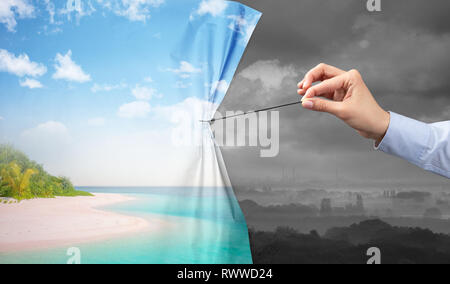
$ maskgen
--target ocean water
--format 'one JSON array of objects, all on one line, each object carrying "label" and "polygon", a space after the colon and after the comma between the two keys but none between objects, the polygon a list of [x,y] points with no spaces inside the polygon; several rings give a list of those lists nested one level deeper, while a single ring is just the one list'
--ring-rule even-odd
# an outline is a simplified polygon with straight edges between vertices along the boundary
[{"label": "ocean water", "polygon": [[[77,189],[95,193],[114,193],[132,196],[135,200],[106,207],[102,209],[124,214],[146,218],[150,221],[156,218],[162,220],[169,225],[160,230],[144,232],[122,237],[88,243],[71,244],[71,247],[78,247],[81,252],[81,263],[86,264],[143,264],[151,264],[156,263],[167,264],[199,264],[207,263],[218,264],[247,264],[252,262],[246,222],[234,194],[230,188],[92,188],[85,187]],[[38,263],[65,264],[69,258],[67,254],[68,246],[49,249],[38,249],[27,252],[0,254],[0,263]]]}]

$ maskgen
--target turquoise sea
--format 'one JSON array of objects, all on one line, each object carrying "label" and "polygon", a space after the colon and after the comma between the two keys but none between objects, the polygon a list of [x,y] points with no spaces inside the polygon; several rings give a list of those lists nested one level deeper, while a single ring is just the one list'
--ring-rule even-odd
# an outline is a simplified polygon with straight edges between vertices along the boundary
[{"label": "turquoise sea", "polygon": [[[114,193],[132,196],[135,200],[106,207],[102,209],[124,214],[146,218],[150,221],[156,217],[172,224],[156,232],[143,232],[129,236],[89,243],[71,245],[80,249],[81,253],[81,263],[86,264],[92,263],[97,264],[111,263],[116,264],[166,263],[185,264],[211,263],[218,264],[247,264],[252,262],[249,243],[247,226],[241,210],[232,190],[227,188],[115,188],[82,187],[77,189],[95,193]],[[37,249],[27,252],[0,254],[0,263],[46,263],[65,264],[69,258],[66,247],[47,249]]]}]

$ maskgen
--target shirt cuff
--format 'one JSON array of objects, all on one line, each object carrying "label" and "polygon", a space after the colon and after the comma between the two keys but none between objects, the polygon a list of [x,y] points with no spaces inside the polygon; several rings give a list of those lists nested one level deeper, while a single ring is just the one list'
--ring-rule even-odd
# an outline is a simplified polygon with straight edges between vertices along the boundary
[{"label": "shirt cuff", "polygon": [[399,157],[419,166],[422,166],[422,157],[428,146],[431,132],[430,127],[428,124],[412,119],[406,117],[390,111],[390,124],[387,132],[382,142],[374,149]]}]

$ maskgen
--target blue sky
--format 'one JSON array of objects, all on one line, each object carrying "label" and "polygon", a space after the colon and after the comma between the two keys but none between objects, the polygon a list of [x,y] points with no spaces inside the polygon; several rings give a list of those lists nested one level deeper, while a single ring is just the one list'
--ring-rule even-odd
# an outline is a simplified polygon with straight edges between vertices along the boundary
[{"label": "blue sky", "polygon": [[140,185],[189,185],[185,178],[173,179],[174,172],[185,173],[185,168],[196,159],[188,147],[175,147],[172,142],[173,130],[180,126],[176,114],[198,110],[196,115],[209,116],[223,99],[241,57],[260,16],[258,12],[234,2],[219,0],[78,0],[59,1],[45,0],[8,0],[0,5],[0,143],[11,143],[45,166],[52,174],[68,176],[78,185]]}]

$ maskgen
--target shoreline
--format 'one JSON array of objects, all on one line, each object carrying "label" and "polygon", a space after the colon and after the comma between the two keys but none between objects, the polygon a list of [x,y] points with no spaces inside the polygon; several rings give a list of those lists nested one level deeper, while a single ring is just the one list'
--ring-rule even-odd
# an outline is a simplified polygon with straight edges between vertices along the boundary
[{"label": "shoreline", "polygon": [[0,253],[11,253],[61,247],[84,243],[106,240],[141,232],[148,230],[155,231],[166,225],[163,221],[156,218],[150,222],[142,218],[124,215],[100,209],[101,207],[134,200],[134,198],[118,194],[97,193],[92,197],[58,197],[51,199],[40,199],[24,200],[19,203],[9,204],[0,204]]}]

